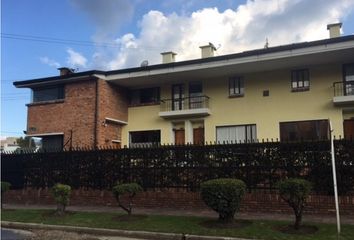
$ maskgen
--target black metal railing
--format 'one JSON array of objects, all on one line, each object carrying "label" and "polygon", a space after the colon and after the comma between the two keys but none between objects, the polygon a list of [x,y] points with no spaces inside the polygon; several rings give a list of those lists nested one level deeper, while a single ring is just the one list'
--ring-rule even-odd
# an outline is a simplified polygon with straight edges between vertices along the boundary
[{"label": "black metal railing", "polygon": [[337,82],[333,83],[334,91],[334,96],[349,96],[354,95],[354,81],[347,81],[343,82]]},{"label": "black metal railing", "polygon": [[161,100],[160,109],[162,111],[170,111],[187,110],[192,109],[209,108],[209,97],[204,95],[200,96],[197,96],[180,98],[172,99],[165,99]]}]

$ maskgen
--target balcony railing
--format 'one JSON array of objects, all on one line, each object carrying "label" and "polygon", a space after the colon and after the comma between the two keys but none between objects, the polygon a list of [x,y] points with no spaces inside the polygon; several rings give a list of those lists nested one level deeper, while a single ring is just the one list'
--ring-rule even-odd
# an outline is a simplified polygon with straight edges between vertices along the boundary
[{"label": "balcony railing", "polygon": [[194,109],[209,108],[209,97],[204,95],[202,96],[189,97],[174,99],[167,99],[161,100],[160,109],[163,112],[170,111],[189,110]]},{"label": "balcony railing", "polygon": [[350,104],[350,105],[354,104],[354,81],[346,81],[344,82],[337,82],[333,83],[334,91],[333,103],[336,105],[346,105]]},{"label": "balcony railing", "polygon": [[334,89],[334,95],[335,97],[342,96],[350,96],[354,95],[354,81],[347,81],[343,82],[337,82],[333,83]]}]

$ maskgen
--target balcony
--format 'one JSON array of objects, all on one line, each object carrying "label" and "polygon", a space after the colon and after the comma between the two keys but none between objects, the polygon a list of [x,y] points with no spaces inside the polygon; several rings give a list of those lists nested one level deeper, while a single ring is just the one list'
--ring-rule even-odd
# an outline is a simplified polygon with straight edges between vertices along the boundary
[{"label": "balcony", "polygon": [[344,82],[337,82],[333,83],[334,91],[333,103],[336,105],[343,105],[354,104],[354,81],[346,81]]},{"label": "balcony", "polygon": [[201,117],[210,115],[209,104],[209,96],[196,96],[194,97],[190,97],[174,99],[167,99],[161,100],[159,116],[163,118],[170,118],[193,117]]}]

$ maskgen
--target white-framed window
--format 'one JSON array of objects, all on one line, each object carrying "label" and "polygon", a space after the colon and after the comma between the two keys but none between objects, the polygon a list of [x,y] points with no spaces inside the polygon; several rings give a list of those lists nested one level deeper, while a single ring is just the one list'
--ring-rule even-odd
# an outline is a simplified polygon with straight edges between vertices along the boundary
[{"label": "white-framed window", "polygon": [[309,71],[308,69],[300,69],[296,70],[293,70],[291,74],[291,85],[292,91],[305,91],[309,90],[310,86]]},{"label": "white-framed window", "polygon": [[216,141],[221,143],[226,142],[243,142],[247,141],[248,142],[257,140],[257,137],[256,124],[250,124],[246,125],[242,125],[222,126],[217,126],[216,129]]},{"label": "white-framed window", "polygon": [[229,80],[229,95],[230,97],[235,96],[243,96],[244,94],[244,78],[242,76],[239,76],[235,77],[230,77]]}]

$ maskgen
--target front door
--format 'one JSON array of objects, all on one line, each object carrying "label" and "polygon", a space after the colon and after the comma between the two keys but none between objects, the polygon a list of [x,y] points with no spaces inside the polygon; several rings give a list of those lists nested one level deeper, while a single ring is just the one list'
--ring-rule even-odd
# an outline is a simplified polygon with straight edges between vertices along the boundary
[{"label": "front door", "polygon": [[351,120],[344,120],[344,138],[347,139],[354,139],[354,119],[349,119]]},{"label": "front door", "polygon": [[184,89],[182,84],[177,84],[179,85],[173,85],[172,88],[172,110],[183,110],[184,108]]},{"label": "front door", "polygon": [[177,145],[181,145],[185,144],[185,130],[183,129],[176,129],[174,130],[175,136],[175,144]]},{"label": "front door", "polygon": [[198,145],[202,145],[204,142],[204,128],[196,128],[194,129],[193,130],[193,144]]}]

